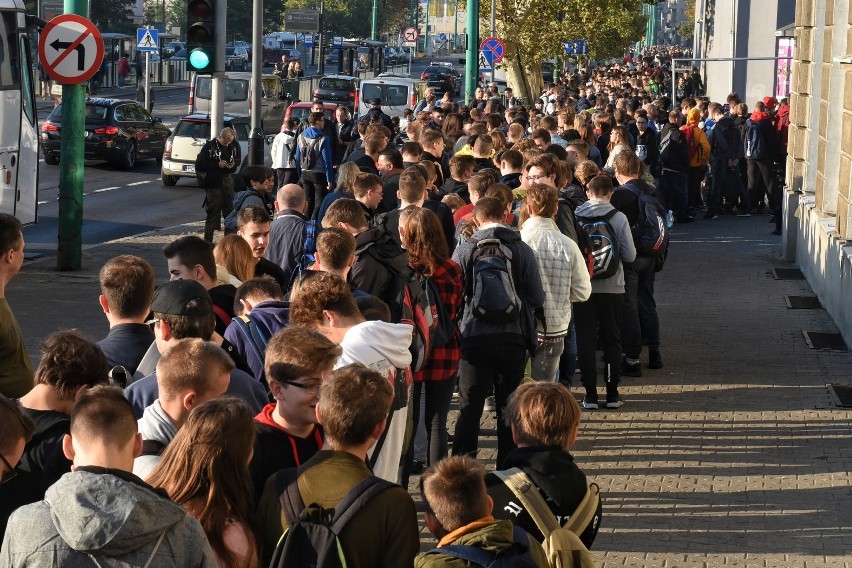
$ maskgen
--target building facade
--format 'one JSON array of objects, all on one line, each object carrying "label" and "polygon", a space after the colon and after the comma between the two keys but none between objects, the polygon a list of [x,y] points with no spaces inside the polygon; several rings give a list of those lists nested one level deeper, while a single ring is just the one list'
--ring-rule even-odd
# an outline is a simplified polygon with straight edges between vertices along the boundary
[{"label": "building facade", "polygon": [[799,0],[796,7],[795,28],[796,47],[793,62],[791,88],[791,123],[789,133],[783,250],[785,257],[798,265],[841,331],[847,345],[852,344],[852,73],[852,0]]}]

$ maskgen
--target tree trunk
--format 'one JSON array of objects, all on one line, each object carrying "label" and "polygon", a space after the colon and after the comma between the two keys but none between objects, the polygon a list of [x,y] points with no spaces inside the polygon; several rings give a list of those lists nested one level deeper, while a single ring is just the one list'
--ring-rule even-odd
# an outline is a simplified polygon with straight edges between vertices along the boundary
[{"label": "tree trunk", "polygon": [[532,105],[542,93],[543,87],[542,68],[541,63],[535,63],[524,61],[516,46],[508,41],[506,58],[510,63],[506,66],[507,84],[513,89],[515,96],[523,100],[525,104]]}]

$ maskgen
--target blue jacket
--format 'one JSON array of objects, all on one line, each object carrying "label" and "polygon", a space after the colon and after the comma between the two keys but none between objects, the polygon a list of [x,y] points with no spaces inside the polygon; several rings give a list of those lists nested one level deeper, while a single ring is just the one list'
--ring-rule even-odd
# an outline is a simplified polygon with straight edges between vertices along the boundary
[{"label": "blue jacket", "polygon": [[[271,300],[260,303],[254,306],[249,316],[258,326],[261,333],[265,336],[267,341],[276,333],[289,325],[289,302]],[[224,335],[227,341],[233,345],[239,353],[243,355],[255,378],[265,384],[264,358],[259,357],[249,339],[243,332],[236,320],[238,316],[229,325]],[[266,344],[255,346],[265,352]]]},{"label": "blue jacket", "polygon": [[325,173],[327,181],[330,187],[333,185],[334,178],[333,167],[333,154],[329,137],[321,130],[312,126],[304,130],[297,140],[296,156],[295,157],[297,169],[302,176],[301,165],[301,157],[302,147],[305,143],[303,139],[308,142],[322,136],[325,138],[319,143],[320,147],[320,152],[314,167],[311,171],[321,173]]},{"label": "blue jacket", "polygon": [[503,324],[496,324],[474,317],[469,309],[465,309],[460,325],[462,351],[484,344],[504,343],[523,344],[532,356],[537,346],[537,336],[534,312],[544,306],[545,296],[538,266],[532,249],[522,241],[519,232],[499,223],[476,231],[471,238],[459,243],[451,258],[461,266],[465,283],[465,304],[469,302],[468,294],[472,287],[473,269],[472,258],[476,241],[488,238],[499,238],[512,252],[511,263],[515,289],[524,306],[519,321]]}]

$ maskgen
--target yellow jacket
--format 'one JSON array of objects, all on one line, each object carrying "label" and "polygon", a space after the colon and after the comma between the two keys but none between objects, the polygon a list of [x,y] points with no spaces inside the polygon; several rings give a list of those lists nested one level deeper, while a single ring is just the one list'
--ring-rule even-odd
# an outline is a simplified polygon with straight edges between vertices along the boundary
[{"label": "yellow jacket", "polygon": [[690,167],[702,167],[708,164],[710,156],[710,145],[706,135],[702,129],[697,126],[701,116],[701,112],[696,106],[688,111],[687,116],[687,124],[680,128],[685,134],[688,140],[689,135],[688,131],[692,129],[692,135],[698,148],[694,155],[690,159]]}]

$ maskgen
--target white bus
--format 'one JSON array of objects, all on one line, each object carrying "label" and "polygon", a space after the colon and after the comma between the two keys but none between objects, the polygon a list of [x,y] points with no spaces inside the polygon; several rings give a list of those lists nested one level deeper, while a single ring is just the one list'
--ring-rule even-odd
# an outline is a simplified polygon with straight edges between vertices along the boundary
[{"label": "white bus", "polygon": [[38,164],[39,143],[35,101],[35,88],[33,84],[32,61],[26,25],[24,1],[20,0],[0,0],[0,212],[12,214],[24,224],[36,223],[37,212]]}]

